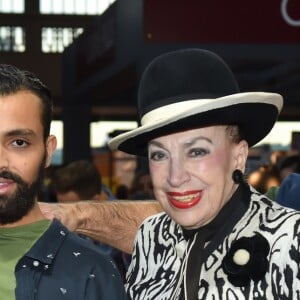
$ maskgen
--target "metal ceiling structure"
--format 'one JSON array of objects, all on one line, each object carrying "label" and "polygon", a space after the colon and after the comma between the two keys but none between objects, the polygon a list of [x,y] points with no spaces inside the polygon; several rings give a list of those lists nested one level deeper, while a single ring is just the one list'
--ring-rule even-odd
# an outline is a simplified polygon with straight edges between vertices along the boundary
[{"label": "metal ceiling structure", "polygon": [[190,0],[184,3],[178,0],[157,1],[153,0],[117,0],[103,16],[64,53],[65,69],[65,93],[68,103],[87,103],[93,107],[94,114],[103,119],[134,119],[136,115],[136,89],[141,74],[147,63],[158,54],[180,48],[193,47],[205,48],[217,52],[229,64],[236,76],[242,91],[268,91],[281,93],[285,99],[285,107],[280,118],[284,120],[297,120],[300,116],[300,23],[300,3],[296,1],[278,0],[261,1],[257,0],[247,1],[232,0],[224,2],[216,0],[205,1]]}]

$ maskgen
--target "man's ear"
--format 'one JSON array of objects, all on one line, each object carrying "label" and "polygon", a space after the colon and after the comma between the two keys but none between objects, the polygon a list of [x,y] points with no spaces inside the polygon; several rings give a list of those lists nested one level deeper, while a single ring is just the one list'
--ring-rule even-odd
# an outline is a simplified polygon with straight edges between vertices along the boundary
[{"label": "man's ear", "polygon": [[51,160],[54,152],[56,150],[57,144],[57,140],[55,136],[53,135],[49,135],[46,142],[46,167],[47,167],[51,164]]}]

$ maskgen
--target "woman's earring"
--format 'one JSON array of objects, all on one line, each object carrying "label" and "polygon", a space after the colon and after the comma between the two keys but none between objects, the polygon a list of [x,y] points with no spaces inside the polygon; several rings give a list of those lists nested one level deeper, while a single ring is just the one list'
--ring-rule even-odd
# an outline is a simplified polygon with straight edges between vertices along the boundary
[{"label": "woman's earring", "polygon": [[239,184],[244,183],[244,176],[241,170],[237,169],[235,169],[232,174],[232,178],[234,182],[234,183]]}]

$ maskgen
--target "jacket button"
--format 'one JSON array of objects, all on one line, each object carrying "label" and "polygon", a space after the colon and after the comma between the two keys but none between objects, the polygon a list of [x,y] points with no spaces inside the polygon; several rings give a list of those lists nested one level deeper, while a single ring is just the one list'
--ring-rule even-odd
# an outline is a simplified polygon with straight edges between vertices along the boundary
[{"label": "jacket button", "polygon": [[38,262],[40,261],[35,261],[37,260],[33,261],[33,266],[38,267],[40,263]]}]

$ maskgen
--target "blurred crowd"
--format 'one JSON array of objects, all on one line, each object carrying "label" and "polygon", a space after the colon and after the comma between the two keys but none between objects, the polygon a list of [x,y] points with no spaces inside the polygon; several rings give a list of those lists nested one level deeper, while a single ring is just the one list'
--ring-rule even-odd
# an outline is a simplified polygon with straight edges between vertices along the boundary
[{"label": "blurred crowd", "polygon": [[291,173],[300,173],[300,155],[297,151],[276,150],[270,153],[269,158],[266,162],[260,165],[255,169],[251,170],[248,175],[247,178],[248,183],[254,187],[258,191],[264,194],[268,192],[271,188],[275,187],[279,187],[284,179]]}]

